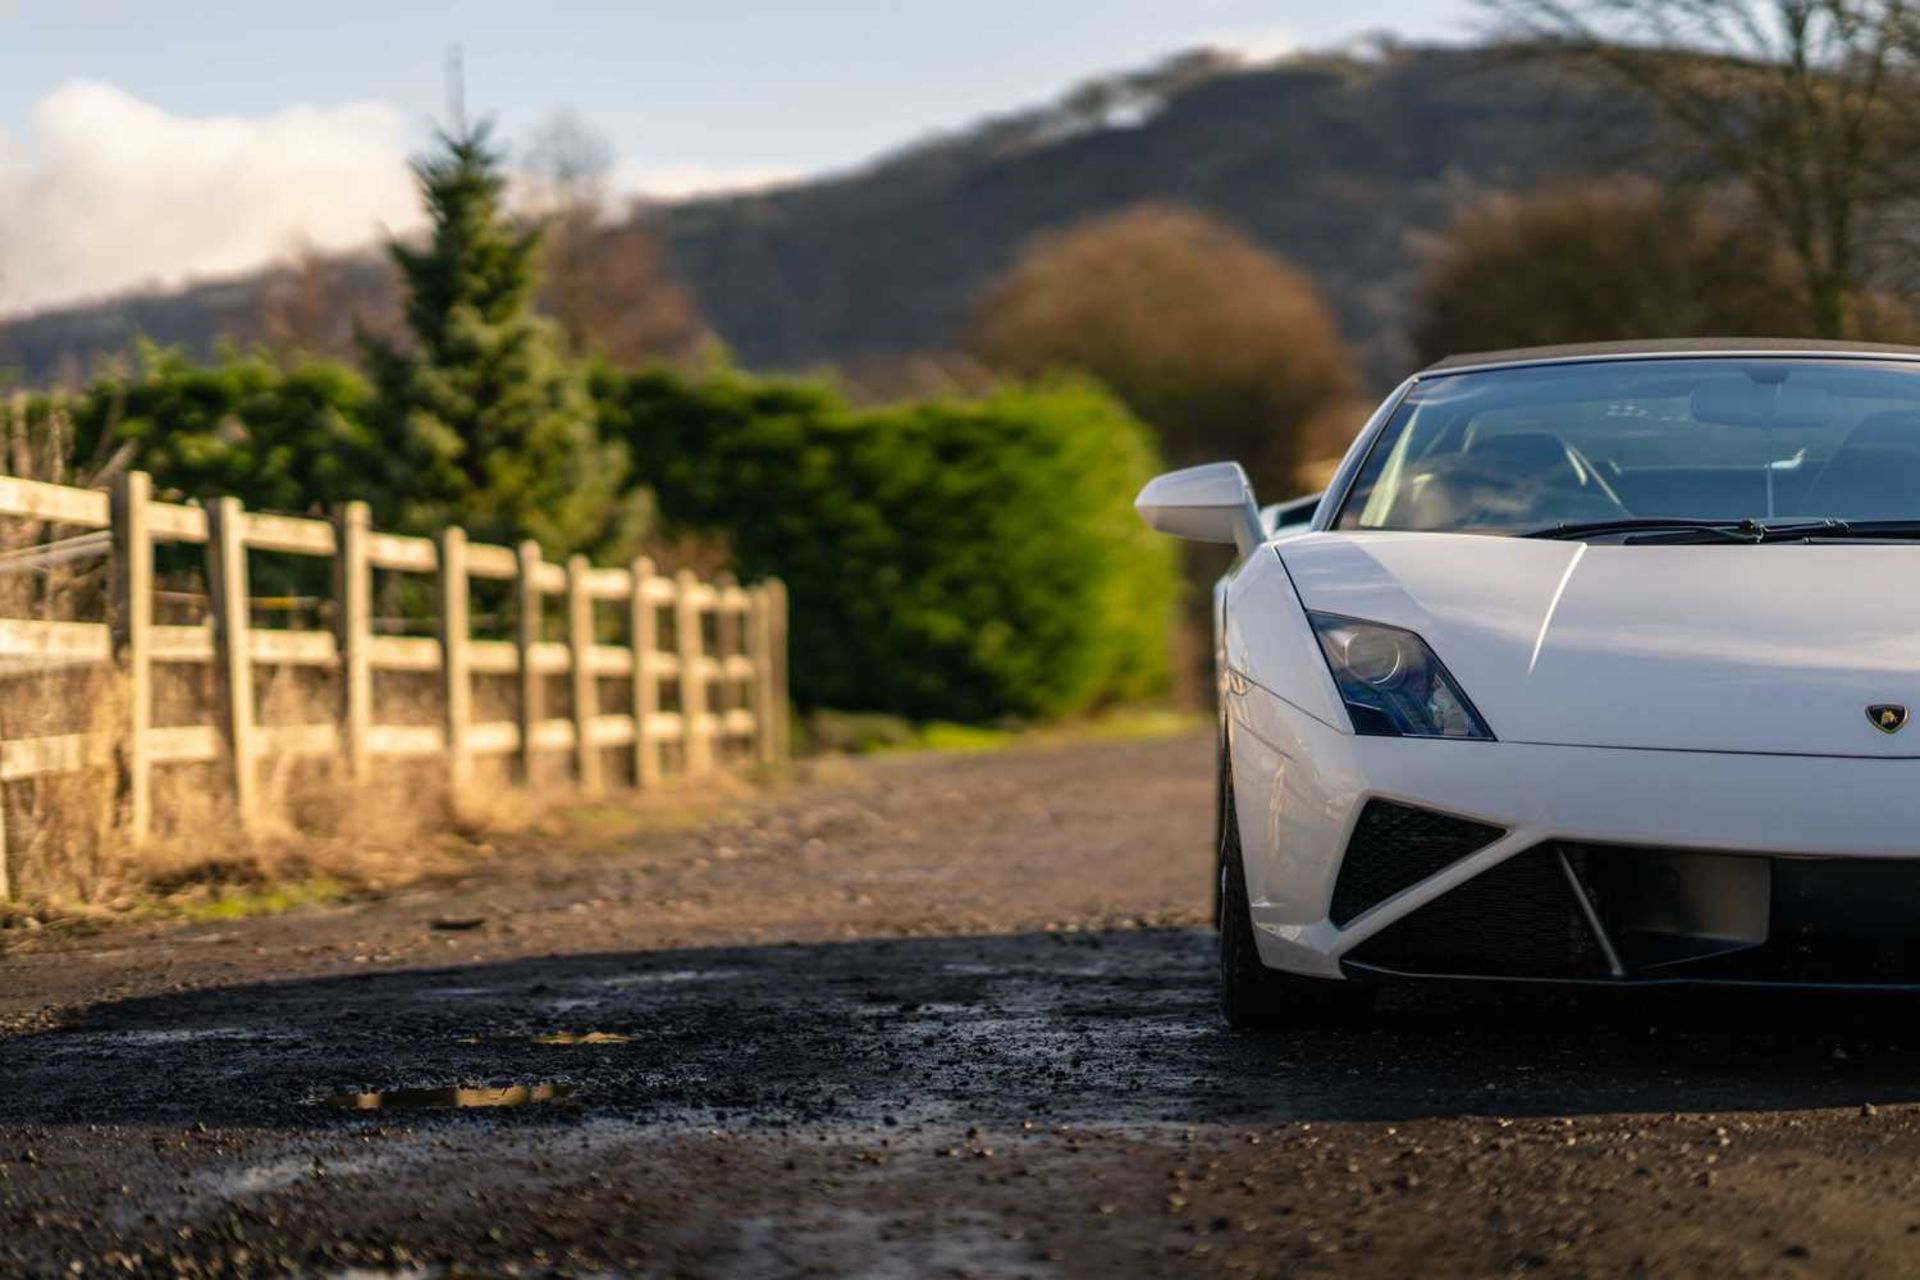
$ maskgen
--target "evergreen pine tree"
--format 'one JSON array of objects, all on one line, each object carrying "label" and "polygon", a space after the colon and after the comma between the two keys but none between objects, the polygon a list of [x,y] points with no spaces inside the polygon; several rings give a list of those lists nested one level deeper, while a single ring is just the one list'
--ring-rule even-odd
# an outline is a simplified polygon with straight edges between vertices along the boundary
[{"label": "evergreen pine tree", "polygon": [[415,171],[431,222],[431,239],[419,249],[397,241],[388,248],[406,286],[408,343],[363,336],[362,343],[379,395],[376,424],[386,470],[382,519],[423,534],[457,522],[476,538],[501,542],[532,536],[553,556],[621,539],[619,497],[627,473],[624,450],[599,438],[585,382],[562,357],[550,324],[530,307],[538,279],[540,231],[512,220],[504,207],[505,174],[483,124],[457,135],[441,134],[438,150],[416,162]]}]

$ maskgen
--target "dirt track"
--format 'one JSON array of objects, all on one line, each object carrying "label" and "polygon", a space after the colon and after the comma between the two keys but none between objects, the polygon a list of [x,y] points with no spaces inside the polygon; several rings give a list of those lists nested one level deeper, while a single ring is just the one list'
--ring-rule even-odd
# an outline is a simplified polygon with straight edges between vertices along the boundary
[{"label": "dirt track", "polygon": [[[1615,1004],[1403,990],[1369,1027],[1271,1038],[1228,1036],[1213,1017],[1207,903],[1210,748],[1196,739],[872,763],[846,781],[795,790],[726,823],[469,884],[282,918],[28,946],[0,957],[0,1257],[0,1273],[375,1273],[758,1275],[1554,1274],[1882,1274],[1920,1269],[1920,1007],[1910,1001],[1636,1000]],[[512,1110],[355,1112],[322,1104],[340,1092],[552,1083],[569,1096]]]}]

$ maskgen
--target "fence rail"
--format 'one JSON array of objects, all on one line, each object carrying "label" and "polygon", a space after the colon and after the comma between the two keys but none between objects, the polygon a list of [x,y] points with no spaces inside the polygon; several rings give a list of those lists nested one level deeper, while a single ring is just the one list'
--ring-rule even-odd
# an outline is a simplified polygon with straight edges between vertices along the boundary
[{"label": "fence rail", "polygon": [[[679,747],[677,772],[702,776],[732,758],[774,764],[788,755],[786,595],[778,579],[744,588],[726,577],[706,583],[687,571],[664,577],[644,557],[620,568],[591,565],[584,557],[547,563],[533,541],[510,547],[471,542],[457,526],[428,539],[376,531],[365,503],[347,503],[329,520],[250,512],[231,496],[202,507],[158,501],[146,473],[131,472],[105,494],[0,475],[0,516],[36,521],[66,535],[49,545],[63,558],[69,546],[111,557],[107,622],[0,619],[0,677],[98,666],[124,673],[124,709],[116,732],[0,740],[0,784],[117,765],[124,833],[136,842],[151,834],[155,770],[185,763],[218,764],[240,822],[259,820],[262,762],[271,755],[338,756],[352,781],[366,781],[378,760],[440,758],[455,793],[470,783],[477,759],[509,757],[521,782],[539,784],[552,757],[564,757],[566,776],[588,792],[607,786],[607,753],[622,752],[635,786],[655,787],[667,772],[665,746]],[[256,627],[248,573],[252,551],[324,559],[332,563],[332,628],[323,632]],[[338,694],[331,719],[304,725],[262,724],[256,705],[255,672],[293,666],[330,671]],[[209,616],[201,626],[156,623],[155,547],[168,542],[203,546]],[[211,725],[155,725],[155,668],[170,664],[212,665],[217,696]],[[433,636],[376,635],[374,571],[432,578]],[[383,671],[437,676],[438,724],[381,723],[374,676]],[[481,639],[471,633],[473,581],[511,583],[513,639]],[[475,677],[511,677],[516,687],[512,719],[477,719]],[[0,898],[11,894],[4,796],[0,794]],[[620,644],[605,644],[595,606],[618,606]],[[566,715],[548,715],[548,682],[568,679]],[[626,681],[630,693],[617,705],[601,706],[600,680]],[[548,639],[544,619],[552,598],[562,603],[563,639]],[[63,561],[30,549],[16,558],[33,568]]]}]

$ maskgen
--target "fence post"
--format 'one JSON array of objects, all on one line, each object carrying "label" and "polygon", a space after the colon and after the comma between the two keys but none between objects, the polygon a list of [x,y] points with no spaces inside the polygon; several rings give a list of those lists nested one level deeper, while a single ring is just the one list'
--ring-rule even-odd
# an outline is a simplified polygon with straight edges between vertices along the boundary
[{"label": "fence post", "polygon": [[[0,903],[8,902],[13,899],[12,875],[10,865],[11,850],[8,838],[6,816],[6,789],[4,783],[0,783]],[[0,754],[4,751],[4,735],[0,735]]]},{"label": "fence post", "polygon": [[471,778],[471,757],[467,748],[467,730],[471,722],[472,690],[470,667],[470,583],[467,566],[467,538],[462,527],[443,528],[437,540],[437,620],[441,650],[441,688],[443,700],[443,723],[448,763],[448,781],[456,807]]},{"label": "fence post", "polygon": [[[6,823],[6,788],[4,782],[0,782],[0,902],[11,901],[13,896],[10,864],[10,846],[8,841]],[[27,398],[24,389],[16,389],[9,398],[7,406],[7,423],[17,439],[25,439],[26,433]],[[4,734],[0,732],[0,755],[4,755]],[[0,457],[0,471],[5,469],[8,460]]]},{"label": "fence post", "polygon": [[753,672],[750,685],[750,705],[754,718],[754,748],[756,761],[763,765],[773,764],[775,758],[773,676],[770,646],[772,593],[764,582],[751,589],[747,620],[748,654]]},{"label": "fence post", "polygon": [[588,590],[591,565],[587,557],[576,554],[567,560],[567,630],[568,634],[571,714],[575,732],[575,771],[577,784],[583,791],[598,792],[602,785],[601,755],[592,735],[597,713],[597,682],[592,662],[595,637],[593,599]]},{"label": "fence post", "polygon": [[154,595],[154,553],[150,523],[151,477],[143,471],[130,471],[117,478],[111,493],[111,592],[110,615],[116,659],[126,681],[124,740],[121,749],[122,814],[129,840],[138,843],[150,834],[152,814],[151,765],[148,736],[152,718],[151,642]]},{"label": "fence post", "polygon": [[632,590],[629,601],[628,638],[633,655],[630,704],[635,726],[633,749],[633,773],[636,786],[644,789],[657,786],[660,778],[660,753],[651,729],[658,709],[658,680],[655,657],[658,649],[658,611],[650,596],[654,565],[650,559],[641,556],[631,563]]},{"label": "fence post", "polygon": [[707,687],[708,711],[713,716],[712,757],[716,766],[725,767],[732,758],[734,743],[726,729],[728,715],[739,703],[740,685],[730,674],[728,667],[738,645],[737,616],[733,610],[731,598],[738,581],[730,571],[720,571],[711,584],[713,607],[713,678]]},{"label": "fence post", "polygon": [[334,563],[337,647],[340,677],[342,747],[350,779],[356,784],[366,784],[372,771],[369,743],[373,720],[373,676],[371,662],[372,623],[372,571],[369,555],[370,515],[367,503],[353,500],[340,507],[335,516],[336,548]]},{"label": "fence post", "polygon": [[[0,782],[0,902],[12,901],[13,896],[10,863],[10,851],[6,823],[6,788],[4,782]],[[8,423],[17,438],[25,439],[27,406],[24,389],[15,389],[7,405]],[[4,755],[4,734],[0,734],[0,755]],[[7,460],[0,459],[0,469],[4,469]]]},{"label": "fence post", "polygon": [[544,676],[535,669],[534,655],[542,635],[543,597],[539,581],[542,564],[541,550],[536,542],[528,540],[518,546],[518,573],[516,581],[516,641],[518,653],[519,690],[518,709],[520,735],[519,756],[523,782],[530,786],[536,785],[539,779],[534,739],[536,730],[545,720]]},{"label": "fence post", "polygon": [[235,803],[243,828],[252,824],[257,818],[257,732],[249,641],[249,594],[245,536],[245,512],[239,499],[231,496],[218,498],[208,510],[207,572],[215,641],[215,678],[221,694],[220,729],[227,747]]},{"label": "fence post", "polygon": [[773,731],[775,762],[783,764],[790,759],[791,745],[791,698],[789,680],[789,606],[787,589],[783,581],[772,577],[766,584],[769,594],[769,653],[771,670]]},{"label": "fence post", "polygon": [[679,665],[680,698],[685,766],[687,774],[697,776],[710,772],[712,763],[712,740],[707,731],[707,707],[708,673],[698,595],[701,586],[691,570],[683,569],[675,575],[676,647]]}]

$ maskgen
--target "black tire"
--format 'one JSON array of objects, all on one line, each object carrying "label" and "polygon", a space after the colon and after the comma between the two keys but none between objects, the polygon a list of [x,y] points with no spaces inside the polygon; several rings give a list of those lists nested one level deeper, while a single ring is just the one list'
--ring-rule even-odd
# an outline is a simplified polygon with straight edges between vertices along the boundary
[{"label": "black tire", "polygon": [[1373,1005],[1373,989],[1355,981],[1305,977],[1266,967],[1259,958],[1252,921],[1231,782],[1224,783],[1219,888],[1219,946],[1221,1011],[1229,1027],[1235,1030],[1275,1029],[1280,1027],[1342,1025],[1361,1020]]},{"label": "black tire", "polygon": [[1224,723],[1217,737],[1216,752],[1215,838],[1216,862],[1212,878],[1211,920],[1217,931],[1221,926],[1224,877],[1222,873],[1226,843],[1228,793],[1230,782],[1226,734]]}]

